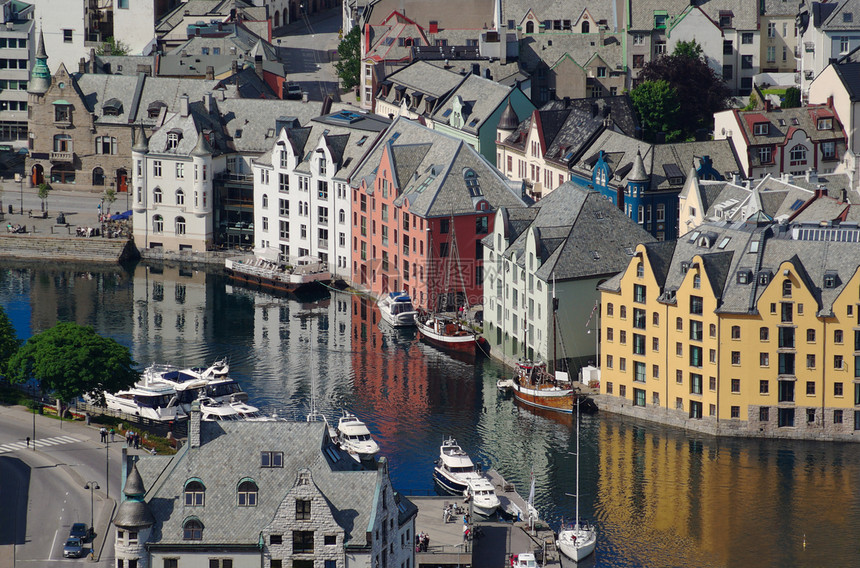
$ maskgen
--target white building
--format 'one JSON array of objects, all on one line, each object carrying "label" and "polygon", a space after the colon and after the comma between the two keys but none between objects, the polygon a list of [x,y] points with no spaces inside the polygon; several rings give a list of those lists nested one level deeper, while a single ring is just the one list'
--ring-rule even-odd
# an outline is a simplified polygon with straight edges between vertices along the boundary
[{"label": "white building", "polygon": [[0,15],[3,24],[0,28],[0,53],[2,57],[3,65],[0,69],[0,142],[10,142],[19,147],[25,147],[27,138],[28,102],[28,83],[30,71],[35,63],[36,41],[32,5],[15,0],[0,1]]},{"label": "white building", "polygon": [[293,263],[301,257],[313,257],[328,265],[329,271],[345,279],[350,277],[351,225],[351,192],[348,185],[349,175],[366,151],[372,148],[380,134],[390,124],[389,120],[370,114],[343,110],[316,118],[303,127],[295,117],[283,117],[276,121],[278,136],[270,151],[254,163],[254,220],[256,249],[277,249],[280,261]]},{"label": "white building", "polygon": [[811,83],[827,66],[833,58],[839,58],[848,54],[860,46],[860,0],[840,0],[833,2],[802,2],[798,16],[798,45],[800,54],[801,92],[804,97],[808,95]]}]

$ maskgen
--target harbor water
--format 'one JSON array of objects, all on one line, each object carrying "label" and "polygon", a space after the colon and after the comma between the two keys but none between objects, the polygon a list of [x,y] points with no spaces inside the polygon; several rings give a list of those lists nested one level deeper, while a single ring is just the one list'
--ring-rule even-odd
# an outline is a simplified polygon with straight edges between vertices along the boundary
[{"label": "harbor water", "polygon": [[[497,392],[496,381],[512,372],[492,359],[457,359],[418,341],[414,330],[395,331],[381,322],[374,301],[349,293],[323,291],[297,300],[234,285],[218,271],[142,264],[128,267],[99,267],[4,261],[0,265],[0,301],[23,339],[61,320],[87,325],[129,347],[141,367],[157,362],[183,366],[202,365],[227,356],[232,374],[249,394],[250,402],[269,414],[303,421],[314,398],[317,408],[333,420],[345,409],[364,419],[390,463],[394,486],[408,495],[433,492],[432,468],[444,436],[454,436],[474,459],[496,469],[526,496],[532,471],[536,480],[535,507],[554,528],[573,517],[575,444],[571,419],[533,413]],[[596,554],[586,565],[613,567],[860,567],[860,446],[846,444],[713,438],[603,413],[583,417],[581,448],[581,514],[596,523],[600,534]]]}]

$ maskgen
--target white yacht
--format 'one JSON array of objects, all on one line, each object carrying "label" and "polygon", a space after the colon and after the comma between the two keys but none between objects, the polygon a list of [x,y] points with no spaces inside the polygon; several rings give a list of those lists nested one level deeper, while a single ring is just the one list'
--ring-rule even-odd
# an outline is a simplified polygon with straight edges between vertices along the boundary
[{"label": "white yacht", "polygon": [[537,562],[535,555],[532,553],[520,553],[512,557],[511,564],[512,568],[540,568],[540,566]]},{"label": "white yacht", "polygon": [[412,303],[411,299],[406,292],[392,292],[382,297],[377,303],[382,317],[387,322],[394,327],[401,327],[414,326],[417,313]]},{"label": "white yacht", "polygon": [[230,403],[247,401],[248,397],[235,380],[228,377],[229,365],[225,359],[221,359],[206,368],[196,367],[181,369],[172,366],[154,364],[144,370],[142,382],[137,385],[144,388],[154,383],[165,383],[171,386],[176,392],[178,400],[186,413],[190,411],[191,403],[202,397],[208,398],[220,402]]},{"label": "white yacht", "polygon": [[344,412],[344,415],[340,418],[336,429],[338,441],[341,447],[357,460],[373,458],[379,451],[379,447],[372,437],[370,432],[365,424],[353,414]]},{"label": "white yacht", "polygon": [[146,387],[138,386],[115,393],[104,392],[105,404],[108,409],[157,421],[168,421],[187,418],[187,413],[178,402],[176,394],[173,388],[165,383],[154,383]]},{"label": "white yacht", "polygon": [[486,517],[491,516],[500,507],[500,501],[491,482],[487,479],[483,477],[477,477],[468,479],[467,489],[463,492],[467,500],[471,502],[471,508],[474,513]]},{"label": "white yacht", "polygon": [[201,419],[207,421],[227,421],[250,420],[266,420],[267,418],[259,412],[259,409],[244,402],[222,402],[214,400],[210,398],[202,397],[204,398],[198,399],[200,403]]},{"label": "white yacht", "polygon": [[462,495],[467,488],[469,479],[482,477],[467,453],[463,451],[454,438],[445,439],[440,448],[440,456],[434,469],[434,478],[439,485],[447,491],[457,495]]}]

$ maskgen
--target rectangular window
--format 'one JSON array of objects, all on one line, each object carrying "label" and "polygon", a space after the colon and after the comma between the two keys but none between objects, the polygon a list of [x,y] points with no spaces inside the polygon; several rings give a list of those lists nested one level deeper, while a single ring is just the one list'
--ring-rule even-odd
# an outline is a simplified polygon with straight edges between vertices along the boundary
[{"label": "rectangular window", "polygon": [[778,370],[779,374],[790,375],[795,375],[795,353],[778,353],[779,364],[779,368]]},{"label": "rectangular window", "polygon": [[637,329],[645,329],[646,327],[647,311],[639,308],[633,308],[633,327]]},{"label": "rectangular window", "polygon": [[153,161],[153,176],[159,179],[162,175],[162,163],[160,160],[157,160]]},{"label": "rectangular window", "polygon": [[760,380],[760,394],[766,395],[769,394],[769,381],[767,380]]},{"label": "rectangular window", "polygon": [[[633,350],[634,354],[641,355],[645,355],[645,349],[646,339],[644,335],[637,334],[633,333]],[[860,358],[857,359],[860,360]]]},{"label": "rectangular window", "polygon": [[633,388],[633,405],[642,407],[646,406],[646,391],[643,389],[639,389]]},{"label": "rectangular window", "polygon": [[767,407],[761,407],[759,410],[759,421],[764,422],[768,422],[769,420],[769,408]]},{"label": "rectangular window", "polygon": [[731,406],[730,410],[731,416],[731,418],[735,419],[739,419],[740,417],[740,406]]},{"label": "rectangular window", "polygon": [[690,393],[700,395],[702,394],[702,375],[695,373],[690,373]]},{"label": "rectangular window", "polygon": [[73,30],[71,29],[64,29],[62,30],[63,34],[63,42],[66,43],[72,43],[73,41]]},{"label": "rectangular window", "polygon": [[696,315],[702,315],[703,311],[703,298],[696,296],[690,296],[690,313]]},{"label": "rectangular window", "polygon": [[296,502],[296,509],[295,520],[311,520],[311,500],[297,499]]},{"label": "rectangular window", "polygon": [[314,552],[314,531],[293,531],[293,543],[292,550],[293,554],[310,554]]},{"label": "rectangular window", "polygon": [[753,69],[753,55],[741,55],[741,69]]},{"label": "rectangular window", "polygon": [[702,354],[702,347],[693,345],[689,346],[689,362],[690,366],[701,368],[703,363]]},{"label": "rectangular window", "polygon": [[285,173],[279,173],[279,191],[287,193],[289,192],[289,174]]},{"label": "rectangular window", "polygon": [[642,285],[638,284],[634,284],[634,302],[641,303],[646,303],[646,287]]},{"label": "rectangular window", "polygon": [[283,468],[283,452],[266,451],[261,453],[261,467],[266,468]]},{"label": "rectangular window", "polygon": [[634,361],[634,381],[641,382],[646,382],[646,364],[643,362]]}]

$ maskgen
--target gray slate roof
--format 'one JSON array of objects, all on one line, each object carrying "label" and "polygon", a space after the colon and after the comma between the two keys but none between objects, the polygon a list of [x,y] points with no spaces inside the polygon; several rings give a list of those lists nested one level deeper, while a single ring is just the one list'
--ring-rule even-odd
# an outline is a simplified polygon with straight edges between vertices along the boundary
[{"label": "gray slate roof", "polygon": [[620,70],[626,63],[622,40],[622,34],[606,34],[602,44],[599,35],[593,34],[567,34],[546,33],[525,36],[521,38],[519,58],[521,64],[525,69],[533,71],[543,64],[552,67],[565,56],[569,56],[578,64],[583,67],[596,55],[604,60],[610,72]]},{"label": "gray slate roof", "polygon": [[[732,29],[743,30],[756,30],[758,26],[758,3],[741,0],[701,0],[696,2],[695,6],[702,10],[710,19],[718,23],[720,19],[720,12],[732,12]],[[642,0],[638,2],[631,2],[631,30],[652,30],[654,23],[654,11],[663,10],[668,12],[667,28],[671,25],[673,18],[685,12],[691,4],[688,0]]]},{"label": "gray slate roof", "polygon": [[[531,10],[539,21],[554,20],[572,20],[573,24],[582,15],[583,11],[587,9],[592,18],[597,21],[605,20],[610,29],[615,25],[613,21],[613,10],[611,2],[590,2],[586,0],[502,0],[502,10],[504,22],[512,19],[519,26]],[[621,14],[616,15],[621,18]]]},{"label": "gray slate roof", "polygon": [[856,31],[860,30],[860,0],[843,0],[838,2],[829,2],[827,6],[822,6],[822,21],[820,25],[821,29],[828,31]]},{"label": "gray slate roof", "polygon": [[[588,191],[573,183],[566,182],[529,208],[511,208],[507,210],[509,245],[503,253],[508,259],[516,252],[519,263],[524,263],[524,250],[529,229],[536,229],[540,238],[540,265],[534,274],[543,281],[558,280],[562,281],[616,274],[627,267],[637,244],[655,241],[653,237],[597,192]],[[482,242],[491,248],[495,246],[491,238]]]},{"label": "gray slate roof", "polygon": [[[446,217],[452,215],[474,213],[478,202],[483,199],[489,203],[489,212],[503,206],[522,206],[523,202],[520,195],[514,192],[503,175],[473,148],[461,140],[430,129],[402,117],[398,117],[352,175],[352,184],[357,185],[363,178],[373,179],[384,151],[388,149],[393,157],[393,167],[399,196],[395,204],[408,203],[410,212],[423,217]],[[476,173],[481,197],[473,197],[465,185],[464,174],[469,168]],[[373,194],[373,184],[368,182],[368,193]]]},{"label": "gray slate roof", "polygon": [[[466,132],[477,134],[492,114],[505,102],[512,92],[512,87],[504,86],[496,82],[470,73],[448,95],[442,103],[435,108],[432,118],[435,122],[448,123],[454,103],[455,96],[460,98],[464,104],[464,114],[463,119],[465,123],[461,129]],[[449,112],[449,116],[445,116],[445,112]]]},{"label": "gray slate roof", "polygon": [[[329,502],[335,519],[344,530],[346,546],[368,546],[365,533],[371,521],[372,503],[383,473],[363,469],[356,461],[329,443],[325,424],[319,422],[245,421],[241,422],[201,422],[201,446],[193,449],[188,443],[174,456],[142,457],[138,467],[147,490],[146,501],[157,521],[151,539],[162,545],[183,544],[182,525],[187,516],[196,516],[204,525],[202,545],[257,545],[262,528],[268,525],[289,490],[293,487],[299,470],[310,470],[313,481]],[[236,486],[243,478],[251,478],[258,486],[257,507],[236,507]],[[186,482],[193,478],[199,479],[207,490],[203,507],[185,507],[183,495]],[[261,452],[283,452],[284,468],[261,468]],[[415,512],[414,505],[401,496],[407,515]],[[330,453],[338,457],[337,461],[332,460]]]}]

